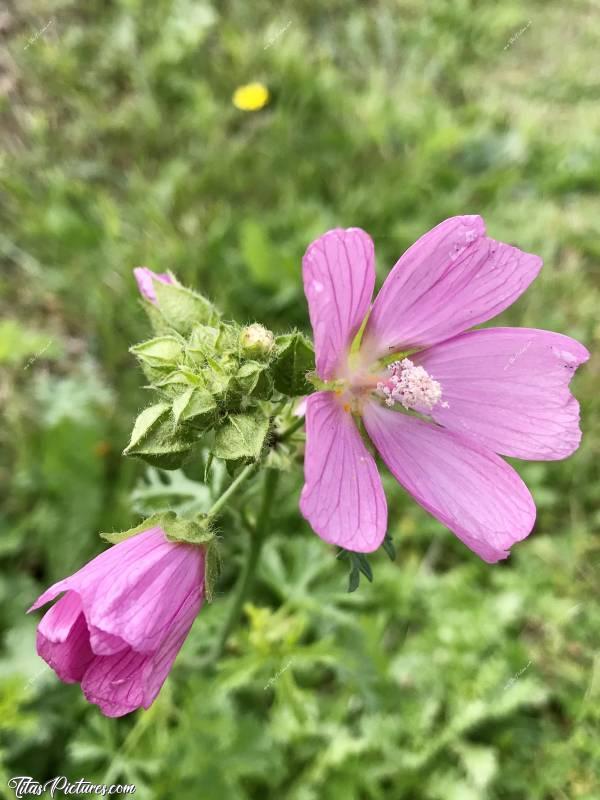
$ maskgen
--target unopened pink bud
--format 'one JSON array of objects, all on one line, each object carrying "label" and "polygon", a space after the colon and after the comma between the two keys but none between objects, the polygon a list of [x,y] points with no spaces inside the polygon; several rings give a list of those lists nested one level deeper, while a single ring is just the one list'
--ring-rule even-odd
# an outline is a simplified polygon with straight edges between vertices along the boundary
[{"label": "unopened pink bud", "polygon": [[133,270],[141,295],[154,304],[157,304],[157,298],[153,284],[154,279],[165,284],[173,284],[173,279],[168,273],[156,273],[146,267],[138,267]]}]

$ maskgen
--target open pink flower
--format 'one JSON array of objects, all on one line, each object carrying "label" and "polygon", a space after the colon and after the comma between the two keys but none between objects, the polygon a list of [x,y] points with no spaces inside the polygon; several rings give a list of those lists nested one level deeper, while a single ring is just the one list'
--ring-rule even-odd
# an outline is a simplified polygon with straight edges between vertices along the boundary
[{"label": "open pink flower", "polygon": [[[449,218],[421,237],[396,263],[371,306],[375,277],[373,240],[358,228],[331,230],[310,245],[303,260],[303,280],[314,334],[317,377],[327,385],[307,399],[305,481],[300,503],[301,511],[320,538],[353,551],[369,552],[380,546],[387,528],[387,506],[377,466],[354,421],[360,416],[366,432],[392,474],[420,505],[436,517],[484,560],[493,563],[508,556],[511,545],[529,535],[535,520],[535,503],[521,478],[499,455],[544,460],[566,458],[580,443],[579,406],[567,387],[576,368],[589,357],[587,350],[575,340],[561,334],[526,328],[491,328],[464,332],[506,310],[525,290],[541,269],[542,259],[486,237],[483,219],[475,215]],[[358,351],[351,353],[351,344],[369,313]]]},{"label": "open pink flower", "polygon": [[136,267],[133,271],[140,292],[146,299],[155,304],[157,303],[157,296],[152,282],[155,280],[165,284],[172,284],[174,279],[167,273],[156,273],[146,267]]},{"label": "open pink flower", "polygon": [[65,591],[65,595],[42,617],[37,634],[37,652],[65,683],[80,682],[87,700],[97,704],[105,715],[115,717],[124,715],[140,707],[148,708],[157,696],[204,600],[204,549],[196,545],[168,542],[161,528],[155,527],[110,547],[71,576],[54,584],[41,595],[29,610],[35,610]]}]

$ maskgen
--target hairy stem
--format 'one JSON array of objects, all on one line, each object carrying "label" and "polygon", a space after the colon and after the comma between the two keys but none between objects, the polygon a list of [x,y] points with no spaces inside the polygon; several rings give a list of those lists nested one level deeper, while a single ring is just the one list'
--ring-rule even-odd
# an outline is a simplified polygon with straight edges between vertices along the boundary
[{"label": "hairy stem", "polygon": [[300,428],[304,425],[305,421],[304,416],[301,416],[277,437],[279,441],[284,441],[289,438]]},{"label": "hairy stem", "polygon": [[238,582],[225,624],[222,629],[211,657],[210,663],[215,663],[223,653],[229,637],[239,621],[244,603],[252,587],[257,565],[264,541],[267,535],[269,519],[273,501],[279,478],[279,472],[274,470],[266,470],[262,503],[258,517],[250,538],[248,551],[243,570]]},{"label": "hairy stem", "polygon": [[217,499],[207,513],[209,517],[216,515],[244,481],[259,469],[257,464],[248,464],[231,483],[227,488]]}]

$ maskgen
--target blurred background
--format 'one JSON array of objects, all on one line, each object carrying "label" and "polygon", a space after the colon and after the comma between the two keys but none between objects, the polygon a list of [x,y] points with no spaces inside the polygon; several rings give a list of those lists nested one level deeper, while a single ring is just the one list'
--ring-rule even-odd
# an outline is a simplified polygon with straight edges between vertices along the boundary
[{"label": "blurred background", "polygon": [[[260,321],[279,332],[308,325],[300,273],[301,256],[311,240],[332,226],[361,226],[375,238],[379,280],[416,237],[451,214],[482,213],[490,235],[541,255],[546,265],[531,290],[497,321],[564,332],[598,351],[600,292],[600,4],[594,0],[519,2],[512,0],[407,0],[266,2],[262,0],[13,0],[0,10],[0,265],[0,486],[0,758],[0,796],[13,797],[6,780],[13,775],[137,784],[137,798],[220,800],[262,799],[595,800],[600,797],[599,429],[598,358],[594,356],[572,383],[582,405],[583,445],[568,462],[516,464],[539,506],[536,529],[505,563],[487,566],[387,480],[392,535],[398,552],[394,564],[381,552],[371,559],[375,581],[347,594],[347,568],[298,516],[301,466],[287,473],[251,601],[215,673],[202,669],[200,656],[217,634],[244,552],[233,513],[223,519],[224,566],[215,602],[202,611],[167,683],[151,711],[109,721],[83,699],[78,686],[63,686],[35,655],[35,620],[23,613],[42,587],[69,573],[102,548],[97,532],[128,527],[169,490],[192,502],[200,489],[181,471],[162,478],[122,455],[135,414],[147,403],[141,374],[127,348],[149,332],[130,270],[139,264],[174,272],[240,322]],[[263,109],[243,112],[231,102],[237,86],[260,80],[271,94]]]}]

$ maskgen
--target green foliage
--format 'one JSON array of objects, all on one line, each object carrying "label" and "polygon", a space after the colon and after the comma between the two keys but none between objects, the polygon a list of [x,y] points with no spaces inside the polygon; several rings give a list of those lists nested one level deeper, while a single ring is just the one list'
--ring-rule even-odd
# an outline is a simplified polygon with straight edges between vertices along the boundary
[{"label": "green foliage", "polygon": [[154,527],[160,527],[165,533],[167,540],[175,542],[186,542],[196,544],[204,544],[212,540],[213,535],[210,531],[207,519],[201,519],[197,517],[194,521],[188,518],[180,517],[173,511],[167,511],[154,514],[141,522],[136,526],[125,531],[110,533],[100,533],[102,538],[112,544],[118,544],[130,538]]},{"label": "green foliage", "polygon": [[[598,582],[600,499],[598,364],[600,111],[596,74],[599,22],[588,1],[532,3],[450,0],[359,3],[143,0],[14,2],[2,17],[5,52],[0,79],[1,150],[0,301],[0,483],[3,495],[0,510],[0,784],[15,774],[137,784],[137,796],[154,800],[280,800],[597,800],[600,717]],[[595,355],[572,383],[582,407],[583,444],[566,463],[516,463],[539,507],[536,529],[505,564],[485,566],[385,477],[396,561],[381,551],[368,557],[374,580],[347,594],[348,569],[297,514],[302,465],[284,441],[267,458],[287,465],[245,618],[213,672],[203,662],[217,640],[245,553],[246,526],[255,524],[259,500],[251,483],[225,509],[219,525],[222,568],[213,603],[204,607],[154,707],[125,719],[106,719],[84,701],[77,686],[62,685],[34,653],[34,618],[23,613],[44,586],[72,572],[102,548],[97,531],[125,529],[158,511],[205,514],[229,481],[225,466],[198,447],[184,469],[165,473],[120,456],[138,410],[160,400],[204,433],[204,416],[183,417],[208,391],[219,408],[241,394],[232,377],[205,374],[207,338],[234,353],[240,338],[215,317],[212,304],[240,324],[257,320],[281,336],[309,329],[299,266],[309,241],[331,227],[361,225],[375,238],[379,282],[412,241],[443,218],[457,213],[482,213],[491,235],[542,255],[546,265],[530,291],[494,324],[550,328],[580,338]],[[191,297],[195,327],[139,299],[130,269],[140,264],[172,274],[211,303]],[[186,352],[172,368],[145,366],[159,393],[141,402],[141,375],[126,347],[149,337],[147,311],[156,336],[182,336]],[[261,113],[242,113],[230,104],[235,86],[257,78],[268,84],[272,100]],[[305,364],[292,371],[305,392],[304,373],[315,367],[305,351]],[[25,49],[51,18],[53,24]]]},{"label": "green foliage", "polygon": [[217,458],[236,461],[243,459],[258,460],[266,441],[269,428],[269,420],[259,409],[242,414],[230,415],[226,421],[215,431],[214,443],[212,451]]},{"label": "green foliage", "polygon": [[276,389],[284,394],[295,397],[310,393],[313,389],[306,377],[307,373],[314,369],[314,350],[306,337],[299,333],[294,333],[277,337],[276,342],[277,352],[274,362],[273,370]]},{"label": "green foliage", "polygon": [[44,333],[30,329],[20,324],[17,320],[5,319],[0,322],[0,364],[21,364],[26,361],[25,367],[31,366],[38,358],[56,358],[59,354],[56,343]]},{"label": "green foliage", "polygon": [[196,324],[214,325],[218,320],[218,311],[201,295],[188,288],[175,284],[166,284],[159,281],[153,281],[159,313],[168,327],[172,328],[184,336],[190,334]]},{"label": "green foliage", "polygon": [[176,338],[172,336],[161,336],[131,347],[130,350],[143,364],[160,369],[166,368],[171,370],[174,364],[178,362],[183,353],[182,343]]},{"label": "green foliage", "polygon": [[194,442],[190,432],[175,424],[175,420],[171,412],[171,407],[166,403],[157,403],[143,410],[136,419],[129,443],[123,452],[124,455],[136,456],[142,458],[150,464],[165,469],[178,469],[189,455]]}]

